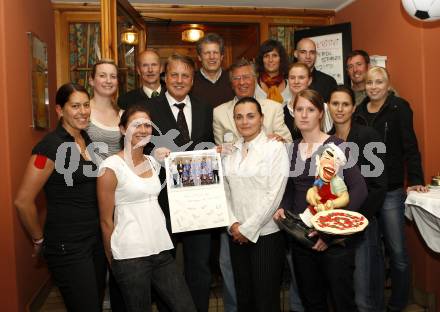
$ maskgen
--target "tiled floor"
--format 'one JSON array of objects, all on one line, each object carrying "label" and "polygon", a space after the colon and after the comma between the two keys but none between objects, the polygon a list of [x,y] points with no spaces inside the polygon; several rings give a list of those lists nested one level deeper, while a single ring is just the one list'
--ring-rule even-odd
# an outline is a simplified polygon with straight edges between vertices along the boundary
[{"label": "tiled floor", "polygon": [[[47,299],[40,312],[66,312],[61,296],[57,288],[53,288]],[[209,312],[223,312],[223,303],[220,289],[213,289],[211,293]],[[406,308],[404,312],[422,312],[427,311],[423,308],[415,304],[411,304]],[[282,305],[283,311],[288,311],[288,307],[287,300],[286,291],[284,291],[280,294]],[[104,312],[108,312],[112,310],[108,306],[108,302],[105,302],[104,307],[105,307]],[[154,307],[153,312],[157,311]]]}]

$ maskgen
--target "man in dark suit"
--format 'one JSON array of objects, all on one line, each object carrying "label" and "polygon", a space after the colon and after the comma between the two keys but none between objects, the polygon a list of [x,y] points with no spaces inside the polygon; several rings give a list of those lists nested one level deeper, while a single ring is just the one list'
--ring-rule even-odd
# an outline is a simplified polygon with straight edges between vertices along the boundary
[{"label": "man in dark suit", "polygon": [[[167,147],[173,151],[182,149],[187,150],[199,149],[201,145],[208,145],[213,146],[212,119],[212,106],[201,102],[188,94],[192,88],[195,66],[194,62],[190,57],[174,54],[168,58],[165,70],[165,79],[167,90],[164,94],[145,102],[151,114],[151,119],[155,126],[154,136],[165,136],[170,131],[178,130],[179,134]],[[211,235],[209,231],[196,231],[179,234],[183,244],[185,277],[198,312],[208,312],[211,274],[209,264]],[[168,219],[169,212],[166,188],[164,188],[159,197],[159,201]]]},{"label": "man in dark suit", "polygon": [[331,76],[320,71],[315,68],[315,64],[317,56],[316,44],[312,39],[308,38],[302,38],[297,44],[294,54],[298,61],[307,65],[311,71],[312,81],[310,88],[316,91],[323,97],[325,102],[329,102],[330,93],[337,87],[337,83],[335,79]]},{"label": "man in dark suit", "polygon": [[129,106],[137,103],[142,102],[165,93],[166,89],[165,85],[161,85],[160,79],[160,75],[162,68],[159,54],[153,50],[145,50],[139,54],[137,61],[137,72],[141,78],[142,83],[142,87],[128,92],[128,93],[121,95],[118,99],[118,105],[121,109],[125,109]]}]

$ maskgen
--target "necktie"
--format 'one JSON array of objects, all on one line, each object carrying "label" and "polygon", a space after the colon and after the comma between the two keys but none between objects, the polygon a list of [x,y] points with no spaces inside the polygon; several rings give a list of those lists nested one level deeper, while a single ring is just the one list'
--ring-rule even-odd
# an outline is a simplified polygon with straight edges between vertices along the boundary
[{"label": "necktie", "polygon": [[153,91],[151,95],[151,99],[152,98],[159,96],[159,92],[155,91]]},{"label": "necktie", "polygon": [[180,103],[178,104],[174,104],[179,110],[177,117],[177,126],[184,144],[190,141],[189,131],[188,128],[185,116],[183,110],[185,106],[185,103]]}]

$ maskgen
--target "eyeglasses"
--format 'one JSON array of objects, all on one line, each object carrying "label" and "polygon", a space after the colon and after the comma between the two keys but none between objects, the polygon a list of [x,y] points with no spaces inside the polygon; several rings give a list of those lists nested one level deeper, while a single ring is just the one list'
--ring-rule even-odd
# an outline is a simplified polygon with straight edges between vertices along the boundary
[{"label": "eyeglasses", "polygon": [[241,80],[245,81],[249,81],[253,79],[253,75],[247,74],[249,75],[233,76],[232,77],[232,81],[235,82],[239,82]]}]

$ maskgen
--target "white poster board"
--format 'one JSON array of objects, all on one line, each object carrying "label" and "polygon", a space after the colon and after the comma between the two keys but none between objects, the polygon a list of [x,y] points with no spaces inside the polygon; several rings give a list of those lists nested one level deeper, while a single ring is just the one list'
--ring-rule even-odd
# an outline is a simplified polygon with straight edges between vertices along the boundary
[{"label": "white poster board", "polygon": [[229,220],[223,178],[220,154],[213,150],[203,150],[201,151],[175,152],[170,154],[165,160],[168,198],[172,232],[175,233],[228,226]]},{"label": "white poster board", "polygon": [[317,57],[315,67],[319,70],[331,76],[336,80],[338,85],[342,85],[344,82],[344,67],[343,46],[342,33],[335,33],[326,35],[311,37],[311,39],[315,42],[317,49]]}]

